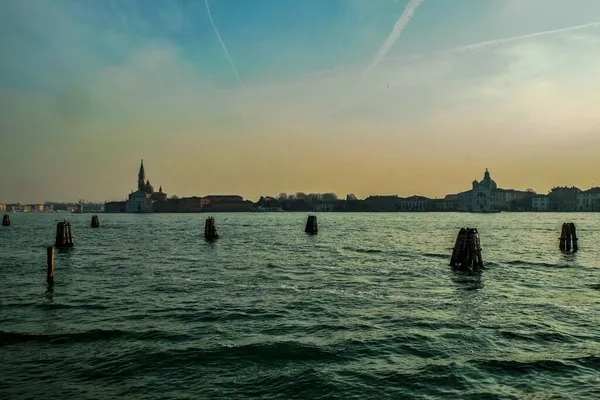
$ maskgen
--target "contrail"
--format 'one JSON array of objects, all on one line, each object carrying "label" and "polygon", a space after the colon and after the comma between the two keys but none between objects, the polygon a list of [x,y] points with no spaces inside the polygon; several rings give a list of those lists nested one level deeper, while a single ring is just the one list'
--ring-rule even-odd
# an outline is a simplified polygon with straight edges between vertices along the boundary
[{"label": "contrail", "polygon": [[231,57],[230,56],[228,51],[222,39],[214,21],[211,14],[208,0],[205,0],[205,3],[208,16],[211,23],[217,36],[223,50],[229,62],[231,67],[235,74],[241,86],[244,87],[244,83],[243,83]]},{"label": "contrail", "polygon": [[552,30],[548,30],[534,33],[511,37],[492,40],[473,44],[450,49],[443,52],[461,52],[482,50],[483,49],[494,46],[503,45],[514,41],[541,36],[553,34],[570,31],[579,30],[587,28],[600,26],[600,21],[586,24],[568,27]]},{"label": "contrail", "polygon": [[369,65],[363,72],[363,76],[367,74],[383,59],[399,38],[413,16],[416,10],[423,1],[424,0],[410,0],[392,29],[392,31],[386,39]]}]

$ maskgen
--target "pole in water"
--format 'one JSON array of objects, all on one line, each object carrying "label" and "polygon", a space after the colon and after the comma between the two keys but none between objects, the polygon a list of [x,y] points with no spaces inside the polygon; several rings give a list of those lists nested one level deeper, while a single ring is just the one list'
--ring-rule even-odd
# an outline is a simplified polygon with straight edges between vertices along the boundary
[{"label": "pole in water", "polygon": [[97,215],[93,215],[95,216],[92,216],[91,225],[92,228],[99,228],[100,226],[99,219]]},{"label": "pole in water", "polygon": [[60,248],[67,248],[74,247],[72,232],[70,223],[66,221],[57,223],[55,247]]},{"label": "pole in water", "polygon": [[578,240],[576,227],[574,223],[563,223],[561,233],[559,240],[559,247],[561,251],[565,253],[569,253],[578,251]]},{"label": "pole in water", "polygon": [[219,236],[217,232],[215,221],[213,217],[208,217],[205,223],[204,234],[206,240],[215,240],[219,238]]},{"label": "pole in water", "polygon": [[472,270],[483,268],[484,265],[482,255],[482,251],[478,232],[476,228],[461,228],[457,236],[450,263],[451,266],[457,268],[464,268]]},{"label": "pole in water", "polygon": [[10,226],[11,224],[10,216],[7,214],[3,215],[2,226]]},{"label": "pole in water", "polygon": [[47,279],[48,283],[52,283],[54,282],[55,274],[55,265],[54,260],[55,262],[54,253],[54,247],[47,247]]},{"label": "pole in water", "polygon": [[578,250],[578,239],[577,234],[576,227],[574,223],[570,223],[570,227],[572,242],[572,246],[573,252],[579,251]]},{"label": "pole in water", "polygon": [[563,223],[561,231],[561,235],[559,239],[559,247],[561,251],[565,251],[566,249],[566,243],[567,237],[568,225],[565,223]]},{"label": "pole in water", "polygon": [[314,215],[309,215],[307,219],[306,225],[305,228],[305,233],[312,234],[317,234],[318,232],[318,224],[317,217]]}]

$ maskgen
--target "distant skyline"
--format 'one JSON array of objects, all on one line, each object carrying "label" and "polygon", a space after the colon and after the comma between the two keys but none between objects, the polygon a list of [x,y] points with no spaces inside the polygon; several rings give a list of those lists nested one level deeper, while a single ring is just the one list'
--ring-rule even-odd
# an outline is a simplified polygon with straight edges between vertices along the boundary
[{"label": "distant skyline", "polygon": [[488,168],[500,187],[546,191],[556,185],[574,185],[584,189],[600,184],[600,116],[595,109],[600,97],[600,2],[593,0],[452,0],[253,0],[115,0],[96,2],[69,0],[0,0],[0,201],[44,202],[84,198],[90,201],[124,199],[136,185],[139,162],[143,157],[151,184],[177,196],[234,193],[252,199],[284,191],[355,193],[359,198],[374,194],[422,195],[434,198],[465,189]]}]

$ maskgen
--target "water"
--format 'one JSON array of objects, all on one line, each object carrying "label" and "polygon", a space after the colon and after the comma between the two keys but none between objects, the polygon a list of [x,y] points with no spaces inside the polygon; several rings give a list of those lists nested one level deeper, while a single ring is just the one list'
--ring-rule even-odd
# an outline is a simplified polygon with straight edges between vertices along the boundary
[{"label": "water", "polygon": [[[330,398],[335,399],[398,398],[471,398],[502,399],[597,398],[600,381],[600,214],[319,214],[320,234],[310,237],[303,233],[306,214],[294,213],[215,214],[222,238],[212,245],[202,241],[204,215],[100,215],[101,229],[89,229],[91,215],[70,215],[77,248],[56,254],[56,284],[50,289],[45,282],[45,246],[52,244],[59,215],[10,214],[14,225],[0,230],[0,399],[103,399]],[[488,267],[480,276],[455,273],[447,266],[457,231],[460,226],[478,226]],[[557,250],[561,223],[573,221],[578,225],[581,252],[566,257]]]}]

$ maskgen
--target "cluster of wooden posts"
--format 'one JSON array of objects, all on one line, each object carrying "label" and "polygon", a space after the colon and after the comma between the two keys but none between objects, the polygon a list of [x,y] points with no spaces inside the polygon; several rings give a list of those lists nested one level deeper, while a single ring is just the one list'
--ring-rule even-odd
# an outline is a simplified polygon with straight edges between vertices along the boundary
[{"label": "cluster of wooden posts", "polygon": [[482,252],[479,235],[477,229],[473,228],[461,228],[458,234],[451,258],[450,266],[457,268],[461,268],[473,270],[483,268],[484,265],[482,257]]},{"label": "cluster of wooden posts", "polygon": [[219,236],[217,230],[215,221],[213,217],[210,217],[206,219],[204,231],[204,235],[206,240],[209,241],[215,240],[219,238]]},{"label": "cluster of wooden posts", "polygon": [[[476,228],[461,228],[458,233],[451,257],[450,265],[456,268],[469,270],[473,271],[482,269],[484,265],[479,234]],[[70,248],[74,247],[73,235],[71,226],[69,222],[65,221],[57,223],[55,246],[47,248],[47,279],[51,284],[54,280],[54,248]],[[575,223],[564,223],[562,227],[561,235],[559,239],[559,247],[562,252],[567,253],[573,253],[578,251],[578,240]],[[206,241],[213,241],[219,238],[214,217],[208,217],[205,222],[204,233]],[[316,215],[309,215],[305,227],[305,233],[313,235],[318,234],[318,224]],[[91,228],[97,228],[101,226],[97,215],[93,215],[91,223]],[[10,216],[7,214],[3,216],[2,226],[11,226]]]},{"label": "cluster of wooden posts", "polygon": [[561,251],[568,253],[571,252],[576,252],[578,249],[578,240],[577,236],[576,227],[574,223],[564,223],[562,227],[559,248],[560,246]]}]

